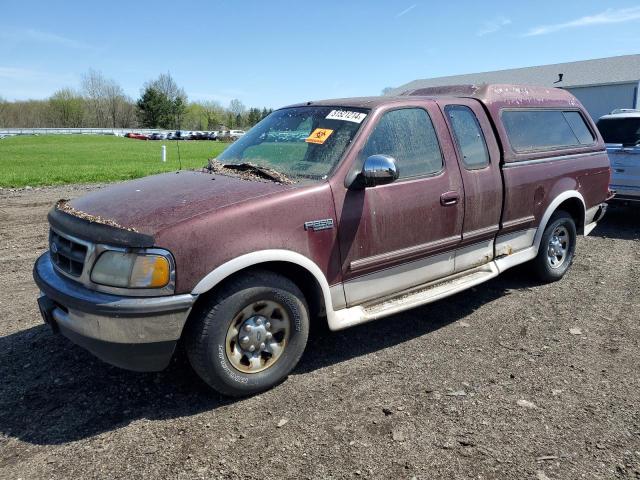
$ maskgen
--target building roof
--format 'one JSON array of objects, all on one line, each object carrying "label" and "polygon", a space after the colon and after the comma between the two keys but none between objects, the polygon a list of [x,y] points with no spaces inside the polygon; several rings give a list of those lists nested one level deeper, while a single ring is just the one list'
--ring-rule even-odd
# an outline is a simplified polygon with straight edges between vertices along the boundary
[{"label": "building roof", "polygon": [[[405,91],[436,86],[468,84],[497,83],[502,83],[528,85],[536,85],[548,87],[560,87],[564,88],[608,84],[614,84],[640,82],[640,54],[580,61],[479,73],[415,80],[390,91],[389,96],[397,95]],[[558,81],[561,73],[562,80]]]}]

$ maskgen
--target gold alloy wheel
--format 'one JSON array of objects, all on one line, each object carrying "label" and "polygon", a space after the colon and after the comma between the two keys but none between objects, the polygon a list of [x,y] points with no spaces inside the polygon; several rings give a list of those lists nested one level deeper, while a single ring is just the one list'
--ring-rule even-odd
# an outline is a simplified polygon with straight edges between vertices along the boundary
[{"label": "gold alloy wheel", "polygon": [[289,339],[291,323],[287,310],[277,302],[269,300],[252,302],[238,312],[230,323],[226,337],[226,354],[227,358],[234,368],[241,372],[251,374],[260,372],[274,365],[282,354]]}]

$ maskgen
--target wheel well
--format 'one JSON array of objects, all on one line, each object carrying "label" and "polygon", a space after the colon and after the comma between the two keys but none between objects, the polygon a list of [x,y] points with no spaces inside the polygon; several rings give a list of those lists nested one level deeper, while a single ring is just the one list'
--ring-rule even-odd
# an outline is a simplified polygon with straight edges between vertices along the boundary
[{"label": "wheel well", "polygon": [[562,210],[570,214],[574,221],[576,226],[576,230],[578,234],[582,234],[584,230],[584,224],[585,212],[584,207],[581,201],[577,197],[573,197],[568,199],[563,202],[557,207],[556,211]]},{"label": "wheel well", "polygon": [[302,292],[309,308],[310,317],[313,318],[326,315],[325,303],[322,288],[312,273],[303,267],[293,263],[282,261],[272,261],[257,264],[240,270],[232,274],[210,290],[202,294],[196,303],[207,297],[223,285],[237,277],[251,270],[267,270],[281,275],[287,278],[297,285]]}]

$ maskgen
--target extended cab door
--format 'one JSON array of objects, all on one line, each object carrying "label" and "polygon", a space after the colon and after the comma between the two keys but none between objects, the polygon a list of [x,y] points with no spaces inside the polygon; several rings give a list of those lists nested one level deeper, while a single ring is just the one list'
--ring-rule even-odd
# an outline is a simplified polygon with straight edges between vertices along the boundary
[{"label": "extended cab door", "polygon": [[343,196],[334,193],[338,218],[345,298],[348,305],[358,304],[451,274],[454,270],[455,250],[461,240],[464,198],[460,173],[456,162],[455,153],[444,119],[434,101],[412,101],[410,105],[388,107],[375,113],[369,123],[364,141],[353,162],[352,170],[360,171],[366,158],[377,153],[392,156],[396,161],[400,178],[391,184],[361,189],[346,189]]},{"label": "extended cab door", "polygon": [[473,99],[456,98],[452,100],[436,100],[444,115],[454,141],[464,188],[464,216],[461,247],[456,256],[454,271],[458,272],[490,262],[494,255],[494,241],[499,228],[503,204],[503,190],[500,166],[500,151],[490,123],[480,103]]}]

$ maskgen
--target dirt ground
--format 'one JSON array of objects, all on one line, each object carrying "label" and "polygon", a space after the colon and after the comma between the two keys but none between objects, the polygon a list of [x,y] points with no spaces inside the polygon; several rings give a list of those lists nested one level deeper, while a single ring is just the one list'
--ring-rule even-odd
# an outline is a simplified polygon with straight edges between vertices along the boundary
[{"label": "dirt ground", "polygon": [[94,187],[74,186],[13,191],[0,189],[0,267],[2,274],[0,301],[0,479],[91,478],[127,479],[150,478],[192,479],[201,478],[342,478],[429,479],[444,478],[511,479],[640,478],[640,210],[621,208],[612,211],[591,237],[579,240],[576,262],[564,280],[547,286],[531,282],[526,270],[519,267],[492,281],[451,298],[380,321],[336,333],[316,325],[301,364],[282,386],[249,399],[227,400],[208,390],[182,359],[175,360],[168,370],[157,374],[130,373],[102,363],[61,336],[54,336],[39,318],[30,268],[47,243],[46,211],[60,198],[73,198]]}]

